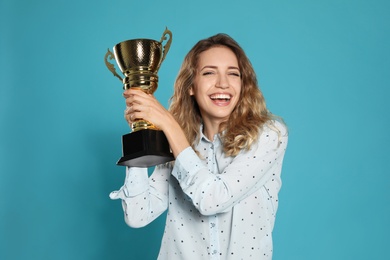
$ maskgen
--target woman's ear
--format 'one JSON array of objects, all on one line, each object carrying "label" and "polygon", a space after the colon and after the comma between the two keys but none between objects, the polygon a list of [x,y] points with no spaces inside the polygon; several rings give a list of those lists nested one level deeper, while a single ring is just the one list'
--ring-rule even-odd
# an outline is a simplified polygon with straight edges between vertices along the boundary
[{"label": "woman's ear", "polygon": [[192,85],[189,89],[189,95],[192,96],[194,95],[193,87]]}]

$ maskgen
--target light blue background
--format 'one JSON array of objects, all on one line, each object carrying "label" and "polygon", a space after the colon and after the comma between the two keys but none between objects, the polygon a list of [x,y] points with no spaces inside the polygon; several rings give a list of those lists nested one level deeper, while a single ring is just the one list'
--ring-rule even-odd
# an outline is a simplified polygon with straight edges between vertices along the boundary
[{"label": "light blue background", "polygon": [[159,72],[160,84],[155,96],[166,106],[172,93],[172,86],[183,57],[198,40],[220,32],[228,33],[236,39],[246,51],[256,70],[269,107],[274,113],[284,117],[290,129],[290,140],[283,171],[283,185],[274,236],[274,260],[390,259],[389,245],[390,219],[389,135],[390,57],[390,1],[328,0],[317,1],[301,0],[181,1],[95,1],[1,0],[0,5],[0,143],[0,259],[155,259],[163,230],[164,216],[144,229],[131,229],[124,224],[120,201],[110,201],[107,194],[123,184],[124,168],[114,165],[121,153],[120,137],[129,131],[123,117],[124,104],[120,82],[109,73],[102,60],[108,48],[123,40],[142,37],[159,40],[166,25],[173,33],[173,42],[169,53]]}]

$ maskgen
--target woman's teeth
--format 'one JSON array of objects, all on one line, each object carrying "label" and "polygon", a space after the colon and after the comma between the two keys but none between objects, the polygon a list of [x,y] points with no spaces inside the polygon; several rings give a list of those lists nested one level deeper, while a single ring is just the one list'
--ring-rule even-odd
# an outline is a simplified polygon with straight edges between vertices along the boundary
[{"label": "woman's teeth", "polygon": [[215,95],[211,95],[210,98],[213,100],[226,100],[226,101],[230,100],[231,96],[230,98],[230,95],[224,94],[213,94]]}]

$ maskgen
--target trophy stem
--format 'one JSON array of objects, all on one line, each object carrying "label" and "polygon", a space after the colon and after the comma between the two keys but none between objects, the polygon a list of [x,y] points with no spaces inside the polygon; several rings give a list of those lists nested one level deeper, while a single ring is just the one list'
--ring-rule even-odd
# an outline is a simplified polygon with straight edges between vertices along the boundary
[{"label": "trophy stem", "polygon": [[132,122],[131,129],[132,127],[132,132],[136,132],[137,131],[146,129],[155,130],[161,130],[152,123],[146,120],[141,119],[137,119],[133,124]]}]

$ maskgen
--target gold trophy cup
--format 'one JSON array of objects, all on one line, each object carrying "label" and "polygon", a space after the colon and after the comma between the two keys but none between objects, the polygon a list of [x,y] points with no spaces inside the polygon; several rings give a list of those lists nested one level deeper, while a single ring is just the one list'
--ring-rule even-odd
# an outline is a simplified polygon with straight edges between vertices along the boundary
[{"label": "gold trophy cup", "polygon": [[[153,94],[158,86],[158,77],[157,73],[170,48],[172,38],[172,34],[170,30],[166,29],[163,33],[160,41],[148,39],[134,39],[121,42],[115,45],[113,49],[114,54],[108,49],[104,59],[107,67],[123,84],[124,89],[134,88],[149,94]],[[120,165],[138,167],[148,167],[164,163],[173,160],[174,158],[170,150],[169,144],[163,132],[153,125],[153,123],[143,119],[136,119],[131,126],[132,132],[122,136],[122,156],[116,164]],[[114,58],[120,70],[125,77],[123,78],[116,72],[115,66],[107,60]],[[166,40],[165,46],[162,43]]]}]

